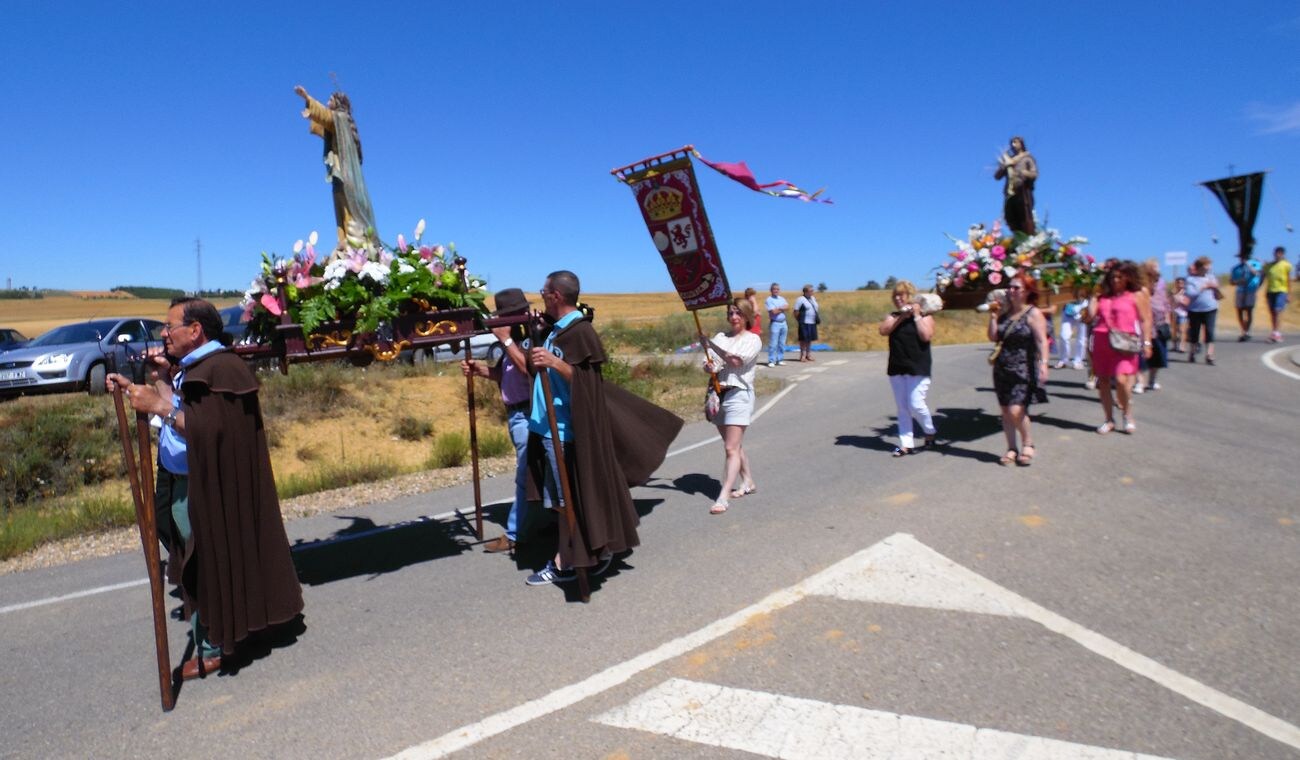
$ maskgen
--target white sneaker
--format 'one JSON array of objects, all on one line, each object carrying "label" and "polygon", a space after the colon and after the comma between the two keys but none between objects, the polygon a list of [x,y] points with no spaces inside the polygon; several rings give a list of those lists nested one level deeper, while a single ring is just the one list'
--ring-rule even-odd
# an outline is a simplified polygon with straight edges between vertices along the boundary
[{"label": "white sneaker", "polygon": [[1085,383],[1085,388],[1088,390],[1096,390],[1097,386],[1097,381],[1095,377],[1090,377]]},{"label": "white sneaker", "polygon": [[776,362],[777,366],[782,366],[786,363],[783,360]]},{"label": "white sneaker", "polygon": [[1142,383],[1136,383],[1133,389],[1133,393],[1140,394],[1144,393],[1144,387]]},{"label": "white sneaker", "polygon": [[1080,361],[1076,361],[1071,364],[1071,368],[1075,370],[1083,370],[1085,365]]},{"label": "white sneaker", "polygon": [[1150,387],[1151,392],[1152,391],[1157,391],[1161,390],[1162,386],[1157,382],[1158,383],[1153,383]]},{"label": "white sneaker", "polygon": [[775,366],[775,364],[774,363],[769,361],[765,365],[765,366],[770,368]]},{"label": "white sneaker", "polygon": [[1066,363],[1064,360],[1060,360],[1052,367],[1055,369],[1062,369],[1066,367]]}]

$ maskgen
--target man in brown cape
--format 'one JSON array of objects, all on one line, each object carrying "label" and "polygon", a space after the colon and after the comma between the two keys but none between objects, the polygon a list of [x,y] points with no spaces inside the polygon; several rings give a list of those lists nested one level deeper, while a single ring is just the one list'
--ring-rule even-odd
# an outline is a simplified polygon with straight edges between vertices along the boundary
[{"label": "man in brown cape", "polygon": [[175,519],[184,547],[175,547],[169,562],[177,564],[186,617],[194,619],[196,656],[182,666],[182,678],[198,677],[220,669],[222,654],[233,654],[236,644],[254,632],[295,618],[304,606],[281,516],[257,394],[258,383],[243,361],[222,345],[223,322],[212,304],[193,297],[174,300],[162,328],[166,356],[174,362],[172,383],[134,384],[121,375],[111,375],[108,382],[124,389],[134,410],[157,415],[184,440],[188,505]]},{"label": "man in brown cape", "polygon": [[682,426],[682,419],[603,380],[602,367],[608,359],[595,329],[577,305],[580,290],[577,275],[564,270],[549,274],[541,292],[547,316],[555,322],[543,345],[531,347],[529,358],[537,373],[529,423],[531,449],[546,460],[545,493],[553,504],[560,503],[548,409],[541,388],[541,372],[546,370],[552,392],[554,412],[573,497],[577,531],[570,531],[565,520],[559,520],[559,544],[556,558],[526,580],[530,586],[573,581],[576,567],[597,568],[596,575],[606,570],[613,557],[640,544],[636,530],[639,521],[628,486],[645,481],[662,462],[670,444]]}]

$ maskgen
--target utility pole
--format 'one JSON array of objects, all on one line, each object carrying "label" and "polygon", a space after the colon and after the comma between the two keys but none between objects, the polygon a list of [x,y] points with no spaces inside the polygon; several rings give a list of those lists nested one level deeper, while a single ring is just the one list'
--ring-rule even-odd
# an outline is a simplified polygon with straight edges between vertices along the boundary
[{"label": "utility pole", "polygon": [[201,252],[201,240],[196,236],[195,246],[196,254],[196,261],[197,283],[196,295],[199,295],[202,291],[202,275]]}]

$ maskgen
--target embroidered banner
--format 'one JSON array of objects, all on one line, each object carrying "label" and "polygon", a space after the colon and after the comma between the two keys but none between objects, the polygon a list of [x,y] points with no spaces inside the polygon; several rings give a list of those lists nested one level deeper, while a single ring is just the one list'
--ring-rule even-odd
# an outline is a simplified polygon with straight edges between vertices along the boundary
[{"label": "embroidered banner", "polygon": [[1234,176],[1200,183],[1215,194],[1238,229],[1239,237],[1239,257],[1246,258],[1250,256],[1254,245],[1253,230],[1261,200],[1264,171],[1251,174]]},{"label": "embroidered banner", "polygon": [[648,159],[613,171],[614,176],[631,187],[653,243],[663,259],[675,288],[689,311],[730,303],[731,291],[705,212],[690,157],[691,147],[682,149]]}]

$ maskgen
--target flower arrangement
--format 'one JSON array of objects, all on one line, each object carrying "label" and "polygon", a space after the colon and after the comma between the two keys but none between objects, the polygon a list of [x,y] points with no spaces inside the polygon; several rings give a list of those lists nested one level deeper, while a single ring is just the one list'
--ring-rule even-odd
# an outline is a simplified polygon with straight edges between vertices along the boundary
[{"label": "flower arrangement", "polygon": [[1000,222],[995,222],[990,230],[981,223],[970,226],[967,241],[948,236],[957,246],[948,255],[952,260],[936,268],[936,278],[939,292],[979,291],[1002,287],[1007,279],[1022,271],[1028,272],[1032,278],[1057,292],[1063,287],[1092,287],[1100,277],[1094,257],[1081,251],[1089,240],[1078,236],[1063,240],[1055,229],[1041,229],[1033,235],[1004,234]]},{"label": "flower arrangement", "polygon": [[392,250],[372,239],[358,245],[356,240],[320,259],[315,249],[318,239],[316,231],[293,245],[294,256],[286,261],[263,253],[260,274],[252,282],[242,301],[250,332],[260,343],[271,340],[284,309],[277,294],[277,284],[282,281],[290,321],[301,324],[304,333],[311,333],[324,323],[354,317],[357,332],[373,332],[405,310],[417,309],[473,307],[485,313],[486,284],[480,279],[458,271],[465,261],[455,256],[454,242],[446,246],[421,244],[426,222],[422,218],[416,226],[413,243],[408,243],[400,233]]}]

